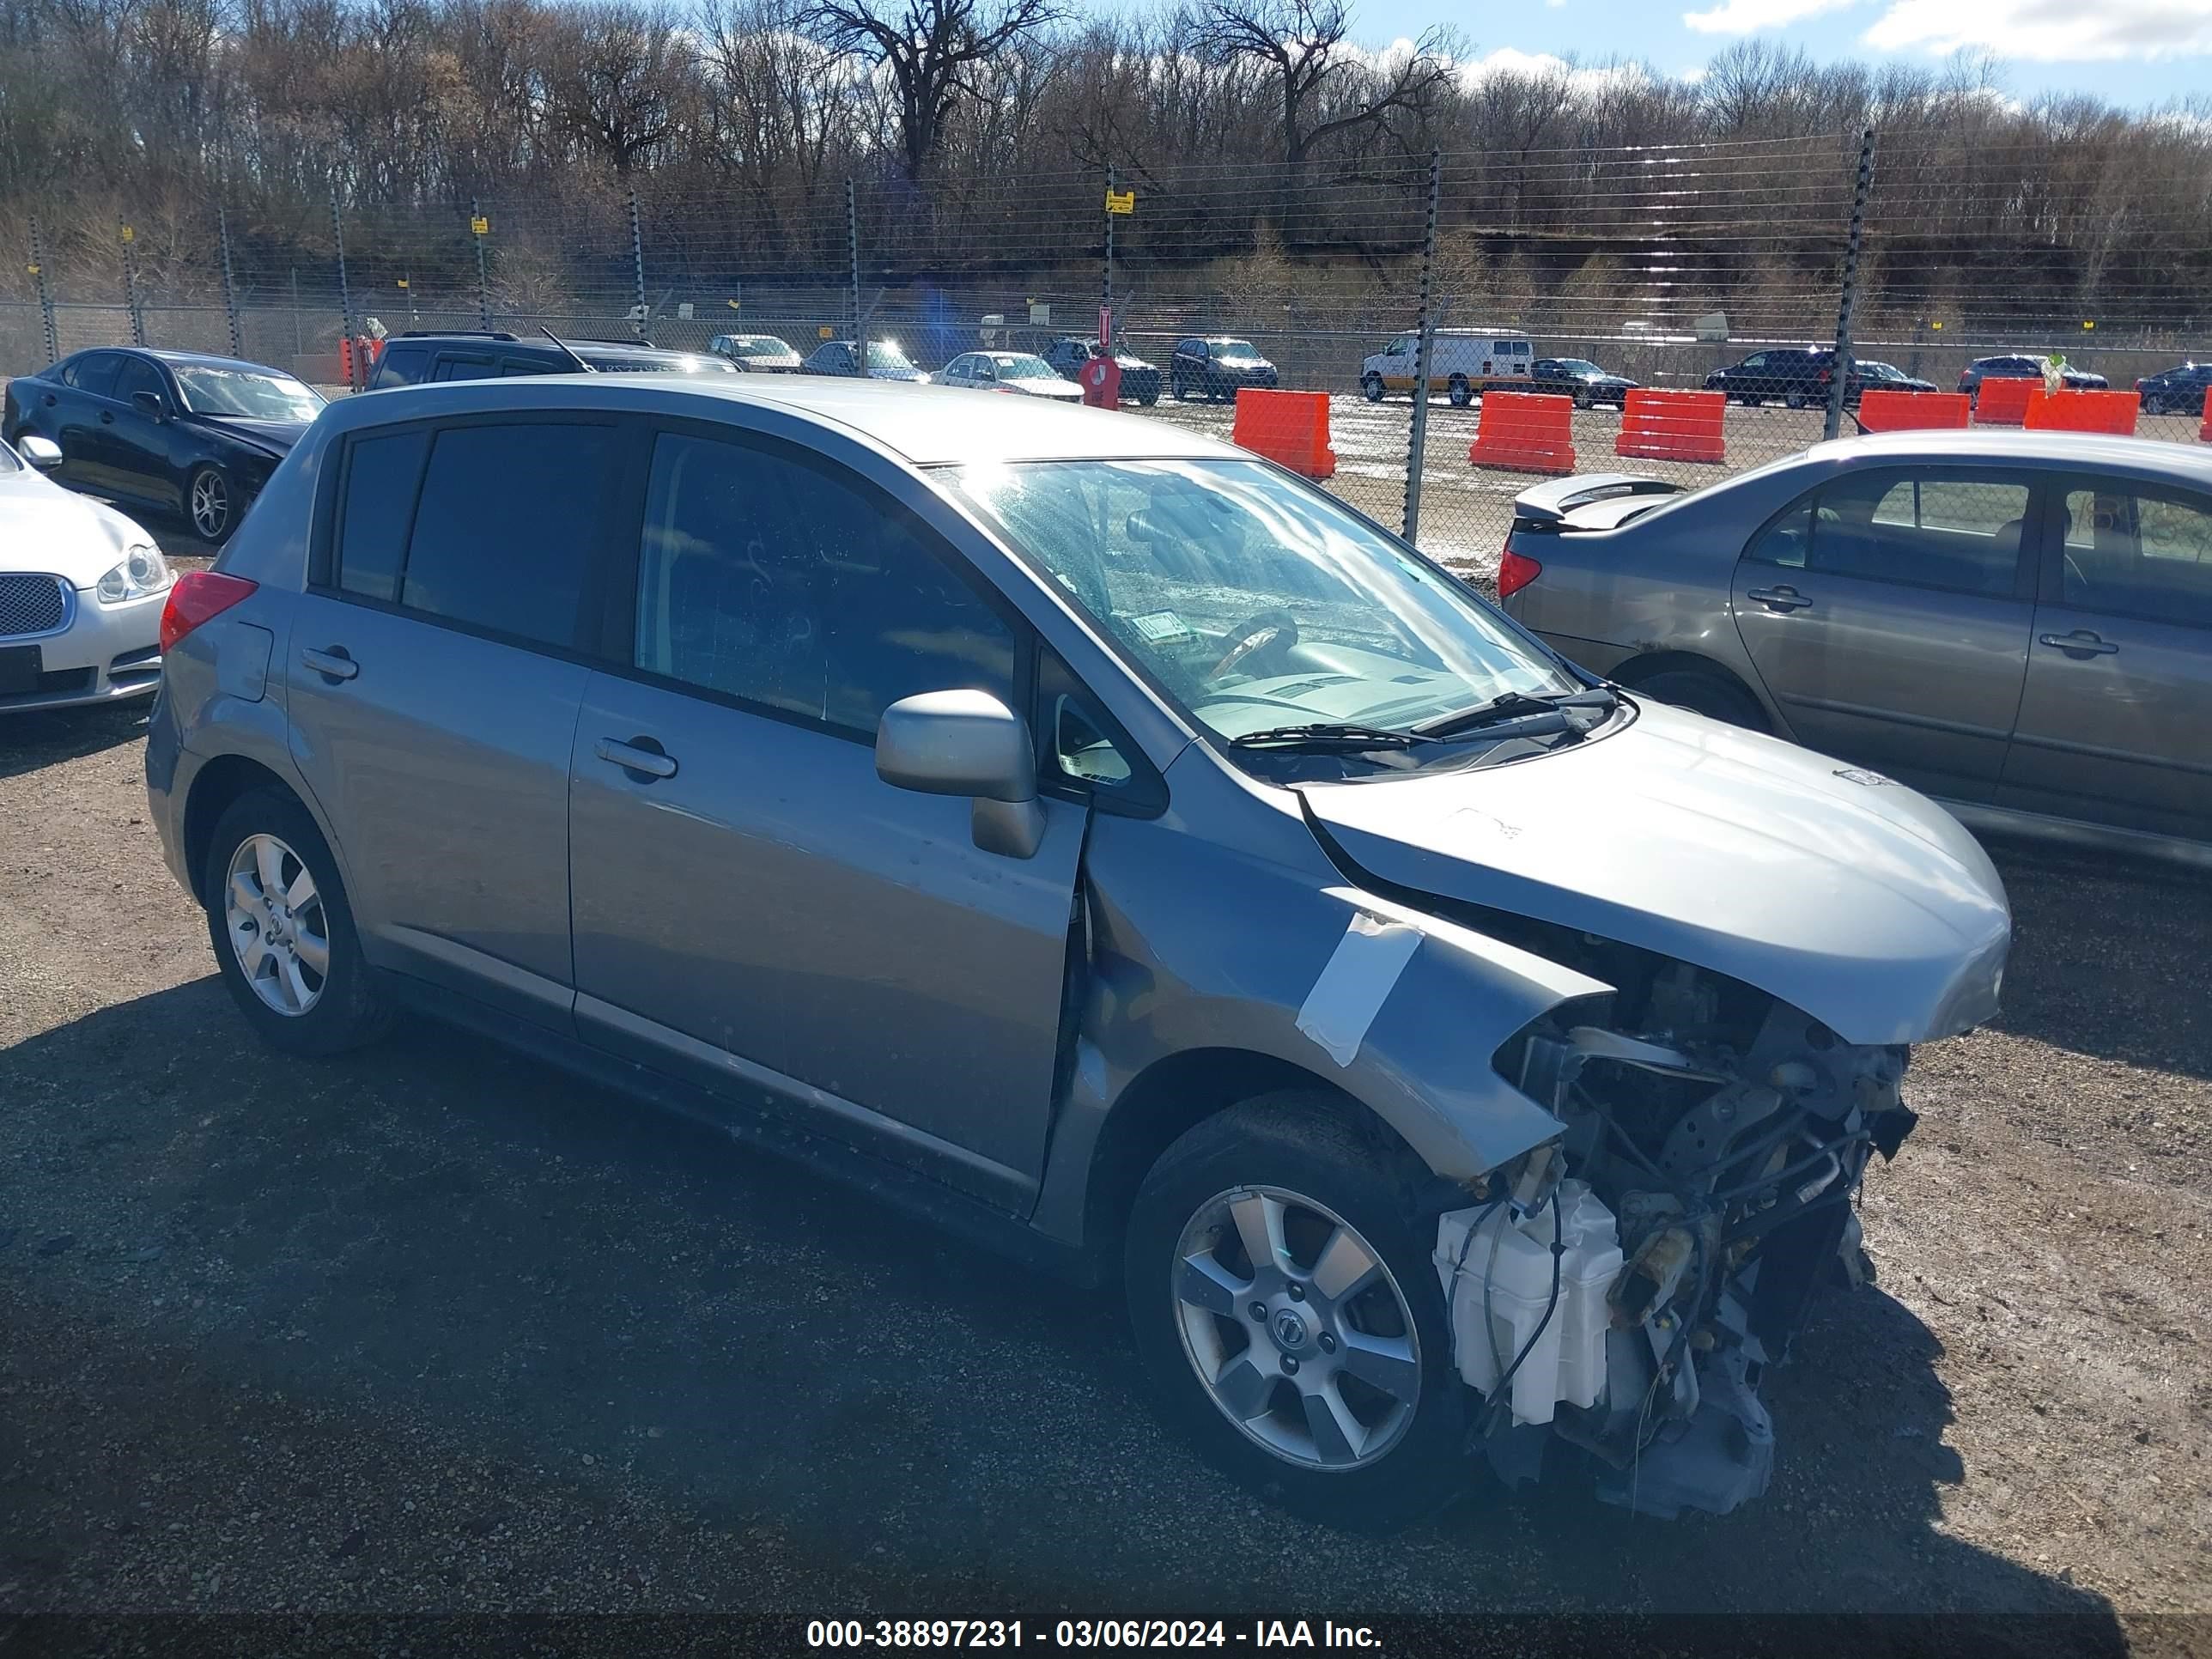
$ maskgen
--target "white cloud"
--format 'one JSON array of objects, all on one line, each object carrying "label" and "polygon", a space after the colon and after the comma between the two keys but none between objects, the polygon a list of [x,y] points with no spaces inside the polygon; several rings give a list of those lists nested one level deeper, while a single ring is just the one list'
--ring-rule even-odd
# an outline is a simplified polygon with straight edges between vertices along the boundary
[{"label": "white cloud", "polygon": [[1462,86],[1472,90],[1489,78],[1501,75],[1530,78],[1564,78],[1570,95],[1585,95],[1623,84],[1633,84],[1649,80],[1649,74],[1639,64],[1629,63],[1587,67],[1550,53],[1524,52],[1510,47],[1499,47],[1480,58],[1455,64],[1454,73]]},{"label": "white cloud", "polygon": [[1821,13],[1856,3],[1857,0],[1721,0],[1709,10],[1684,13],[1682,21],[1692,30],[1705,33],[1748,34],[1762,28],[1785,26]]},{"label": "white cloud", "polygon": [[1984,0],[1967,7],[1954,0],[1893,0],[1887,10],[1864,34],[1865,44],[1885,52],[1919,47],[1938,55],[1968,47],[1991,47],[2013,58],[2051,62],[2149,58],[2212,53],[2212,0]]}]

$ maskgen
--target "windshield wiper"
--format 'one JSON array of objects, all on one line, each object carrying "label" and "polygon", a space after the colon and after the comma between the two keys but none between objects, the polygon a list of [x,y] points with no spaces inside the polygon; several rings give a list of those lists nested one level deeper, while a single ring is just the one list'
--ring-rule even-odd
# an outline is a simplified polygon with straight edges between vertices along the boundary
[{"label": "windshield wiper", "polygon": [[1571,694],[1552,696],[1534,696],[1516,691],[1508,691],[1481,705],[1426,721],[1413,728],[1417,735],[1432,739],[1516,720],[1553,714],[1567,724],[1567,710],[1608,712],[1618,703],[1613,693],[1599,687]]},{"label": "windshield wiper", "polygon": [[1230,739],[1231,745],[1242,748],[1355,751],[1387,748],[1401,749],[1437,740],[1420,732],[1379,728],[1352,723],[1310,723],[1280,726],[1246,733]]}]

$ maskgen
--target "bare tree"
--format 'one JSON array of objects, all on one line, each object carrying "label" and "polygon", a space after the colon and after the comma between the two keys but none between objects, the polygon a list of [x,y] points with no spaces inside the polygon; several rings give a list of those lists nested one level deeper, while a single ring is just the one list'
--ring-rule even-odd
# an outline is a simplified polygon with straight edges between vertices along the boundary
[{"label": "bare tree", "polygon": [[1407,54],[1378,64],[1363,56],[1347,41],[1351,18],[1343,0],[1205,0],[1194,21],[1193,43],[1217,64],[1249,63],[1270,82],[1279,102],[1281,143],[1288,191],[1295,192],[1303,183],[1306,162],[1319,143],[1334,136],[1380,129],[1396,113],[1420,114],[1451,79],[1442,33],[1430,31]]},{"label": "bare tree", "polygon": [[946,122],[960,97],[982,98],[978,73],[997,53],[1018,45],[1066,15],[1058,0],[826,0],[802,9],[799,21],[834,50],[860,54],[879,66],[894,87],[902,160],[908,179],[919,182],[939,143]]}]

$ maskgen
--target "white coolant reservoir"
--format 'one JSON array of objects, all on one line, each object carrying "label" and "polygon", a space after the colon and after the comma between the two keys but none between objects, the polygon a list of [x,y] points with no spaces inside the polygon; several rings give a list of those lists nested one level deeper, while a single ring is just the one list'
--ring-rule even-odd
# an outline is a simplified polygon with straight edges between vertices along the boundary
[{"label": "white coolant reservoir", "polygon": [[[1536,1337],[1509,1385],[1515,1422],[1547,1425],[1560,1401],[1585,1407],[1595,1403],[1606,1378],[1605,1341],[1609,1318],[1606,1293],[1623,1265],[1615,1218],[1583,1182],[1561,1181],[1553,1197],[1560,1249],[1558,1300],[1551,1313],[1554,1214],[1551,1206],[1516,1218],[1509,1205],[1459,1210],[1442,1216],[1435,1259],[1452,1316],[1457,1367],[1466,1382],[1486,1396],[1494,1390],[1500,1373]],[[1490,1309],[1486,1326],[1485,1284]]]}]

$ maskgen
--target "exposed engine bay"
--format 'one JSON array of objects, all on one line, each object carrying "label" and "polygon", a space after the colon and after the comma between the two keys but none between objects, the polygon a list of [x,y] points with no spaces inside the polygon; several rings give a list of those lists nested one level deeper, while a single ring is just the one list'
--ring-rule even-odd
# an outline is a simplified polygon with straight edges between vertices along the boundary
[{"label": "exposed engine bay", "polygon": [[1496,1057],[1499,1072],[1567,1126],[1565,1133],[1492,1172],[1470,1205],[1441,1218],[1436,1260],[1451,1311],[1460,1374],[1488,1401],[1475,1432],[1506,1479],[1532,1478],[1552,1435],[1585,1449],[1597,1463],[1601,1498],[1664,1517],[1687,1507],[1724,1513],[1762,1493],[1771,1474],[1774,1433],[1758,1392],[1765,1369],[1784,1358],[1824,1277],[1856,1284],[1863,1264],[1854,1202],[1870,1153],[1893,1157],[1917,1120],[1900,1098],[1907,1049],[1846,1045],[1820,1023],[1750,986],[1689,965],[1589,941],[1616,994],[1568,1004],[1516,1036]]}]

